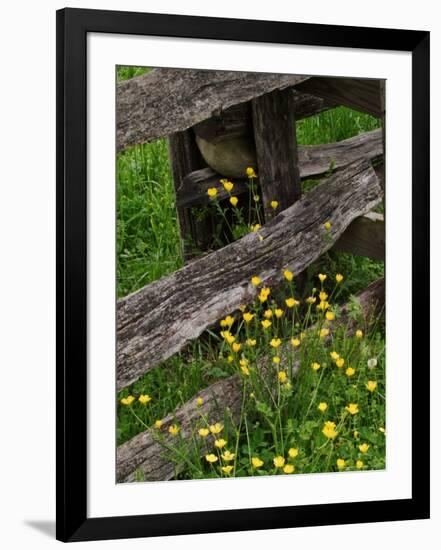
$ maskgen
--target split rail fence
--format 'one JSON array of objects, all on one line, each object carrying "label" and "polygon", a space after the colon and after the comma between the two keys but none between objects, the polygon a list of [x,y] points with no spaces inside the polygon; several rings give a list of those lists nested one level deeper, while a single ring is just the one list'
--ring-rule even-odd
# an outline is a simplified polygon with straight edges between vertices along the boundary
[{"label": "split rail fence", "polygon": [[[117,90],[117,149],[168,137],[171,167],[176,193],[176,201],[185,266],[120,300],[117,305],[117,355],[116,378],[118,390],[127,387],[145,373],[176,353],[223,317],[255,299],[256,291],[249,282],[257,272],[265,285],[280,284],[283,268],[299,274],[330,248],[385,261],[384,216],[372,211],[384,198],[384,81],[375,80],[175,69],[155,69],[148,73],[119,84]],[[226,171],[238,169],[225,164],[224,155],[232,148],[242,148],[242,158],[254,163],[266,222],[258,234],[252,233],[216,251],[209,250],[215,219],[195,217],[193,208],[208,203],[207,189],[216,186],[220,202],[228,197],[220,181]],[[340,105],[347,106],[381,119],[383,127],[334,144],[297,146],[295,122]],[[146,480],[169,480],[175,473],[175,467],[164,456],[151,431],[147,430],[117,448],[117,481],[134,481],[136,471],[142,471]],[[214,415],[219,407],[229,407],[234,417],[239,407],[240,389],[237,376],[233,376],[209,386],[164,420],[165,427],[178,420],[183,437],[188,437],[191,420],[200,414]],[[366,319],[384,305],[384,282],[382,278],[360,293],[359,298]],[[248,188],[241,171],[234,179],[236,195],[246,196]],[[302,196],[302,179],[321,178],[321,183]],[[323,223],[331,221],[328,239],[323,239]],[[278,200],[278,214],[274,216],[270,203]],[[199,395],[205,399],[202,410],[195,405]],[[207,252],[202,257],[194,258],[195,248]]]}]

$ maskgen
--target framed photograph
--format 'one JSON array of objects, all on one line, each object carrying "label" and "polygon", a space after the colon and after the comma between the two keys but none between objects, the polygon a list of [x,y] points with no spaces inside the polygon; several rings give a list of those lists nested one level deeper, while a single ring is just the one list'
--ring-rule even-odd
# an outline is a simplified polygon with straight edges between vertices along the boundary
[{"label": "framed photograph", "polygon": [[429,32],[73,9],[57,11],[57,539],[75,541],[429,518]]}]

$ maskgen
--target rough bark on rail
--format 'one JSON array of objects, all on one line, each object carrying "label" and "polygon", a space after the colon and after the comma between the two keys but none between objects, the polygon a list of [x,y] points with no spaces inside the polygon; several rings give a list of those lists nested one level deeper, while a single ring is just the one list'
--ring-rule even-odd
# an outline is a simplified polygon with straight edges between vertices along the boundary
[{"label": "rough bark on rail", "polygon": [[[168,415],[163,421],[161,430],[167,444],[173,443],[173,438],[167,432],[169,426],[177,421],[181,431],[181,436],[185,439],[189,438],[195,422],[200,418],[200,414],[207,415],[210,422],[222,420],[223,411],[229,407],[233,418],[237,421],[240,412],[241,392],[241,380],[239,375],[234,375],[226,379],[218,381],[200,392],[172,414]],[[155,436],[155,430],[151,429],[139,434],[117,448],[117,482],[130,482],[136,480],[135,470],[142,472],[146,480],[153,481],[168,480],[175,476],[176,467],[166,456],[164,448]],[[357,295],[362,314],[368,323],[380,313],[384,305],[384,279],[378,279]],[[342,307],[342,316],[337,322],[346,324],[349,333],[356,329],[356,322],[347,313],[347,306]],[[203,404],[200,408],[196,401],[198,397],[203,397]],[[293,353],[292,348],[288,348],[288,353]]]},{"label": "rough bark on rail", "polygon": [[117,84],[117,146],[119,150],[129,146],[154,140],[188,128],[233,105],[248,101],[253,98],[277,89],[283,89],[304,81],[308,77],[296,75],[238,72],[228,71],[209,71],[189,69],[169,69],[161,68]]},{"label": "rough bark on rail", "polygon": [[[151,368],[180,350],[185,344],[198,337],[205,329],[230,312],[254,300],[258,291],[250,282],[252,276],[259,275],[265,285],[278,284],[282,278],[282,270],[286,268],[298,274],[330,248],[354,219],[372,210],[381,201],[381,189],[375,172],[367,161],[358,161],[335,173],[296,203],[278,215],[257,233],[250,233],[238,241],[191,263],[172,274],[150,284],[117,302],[117,390],[128,386]],[[326,221],[331,221],[331,229],[326,233],[323,226]]]}]

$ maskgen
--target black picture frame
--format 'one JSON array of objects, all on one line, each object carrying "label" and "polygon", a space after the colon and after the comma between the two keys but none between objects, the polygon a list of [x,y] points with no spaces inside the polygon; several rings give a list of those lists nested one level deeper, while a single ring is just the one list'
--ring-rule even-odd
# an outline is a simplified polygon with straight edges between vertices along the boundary
[{"label": "black picture frame", "polygon": [[[57,319],[57,475],[56,538],[62,541],[77,541],[309,526],[429,518],[429,32],[423,31],[350,27],[296,23],[76,9],[64,9],[57,12]],[[89,32],[241,41],[401,51],[412,53],[412,331],[412,499],[218,511],[96,518],[87,518],[87,202],[86,39]]]}]

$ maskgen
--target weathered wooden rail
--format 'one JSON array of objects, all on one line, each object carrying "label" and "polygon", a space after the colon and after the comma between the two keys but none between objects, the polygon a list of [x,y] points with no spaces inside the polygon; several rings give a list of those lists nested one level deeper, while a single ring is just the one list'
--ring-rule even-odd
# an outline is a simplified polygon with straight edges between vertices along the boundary
[{"label": "weathered wooden rail", "polygon": [[[176,192],[176,203],[185,260],[192,260],[181,269],[118,301],[117,308],[117,389],[122,389],[177,352],[224,316],[255,299],[256,290],[249,282],[257,273],[265,285],[278,285],[282,280],[282,271],[288,268],[298,275],[329,248],[385,260],[384,216],[371,211],[381,202],[384,191],[384,173],[376,161],[375,170],[370,163],[384,158],[384,81],[364,79],[177,69],[156,69],[147,74],[119,84],[117,90],[117,149],[121,151],[127,147],[165,137],[169,140],[170,164]],[[216,187],[219,201],[229,198],[219,180],[224,176],[234,178],[234,193],[246,205],[249,189],[243,175],[248,164],[257,170],[259,191],[264,207],[265,224],[259,232],[250,234],[220,250],[212,251],[210,234],[216,218],[200,219],[193,214],[193,207],[208,204],[208,187]],[[344,105],[375,116],[383,122],[383,128],[332,144],[312,146],[297,146],[295,127],[296,121],[339,105]],[[117,481],[135,481],[135,470],[141,471],[149,481],[171,479],[175,474],[175,467],[164,455],[162,446],[148,429],[117,449]],[[196,407],[196,396],[164,419],[163,432],[168,439],[167,427],[175,421],[180,424],[182,437],[188,437],[190,425],[203,413],[214,421],[227,406],[235,419],[240,407],[240,378],[233,375],[201,391],[203,407]],[[358,296],[366,318],[384,303],[384,279],[369,286]],[[325,176],[332,171],[316,188],[302,196],[301,180]],[[353,323],[343,307],[343,317],[352,331]],[[198,259],[193,259],[195,247],[206,254]],[[270,204],[275,199],[280,205],[275,213]],[[331,229],[325,233],[324,224],[331,221]]]}]

